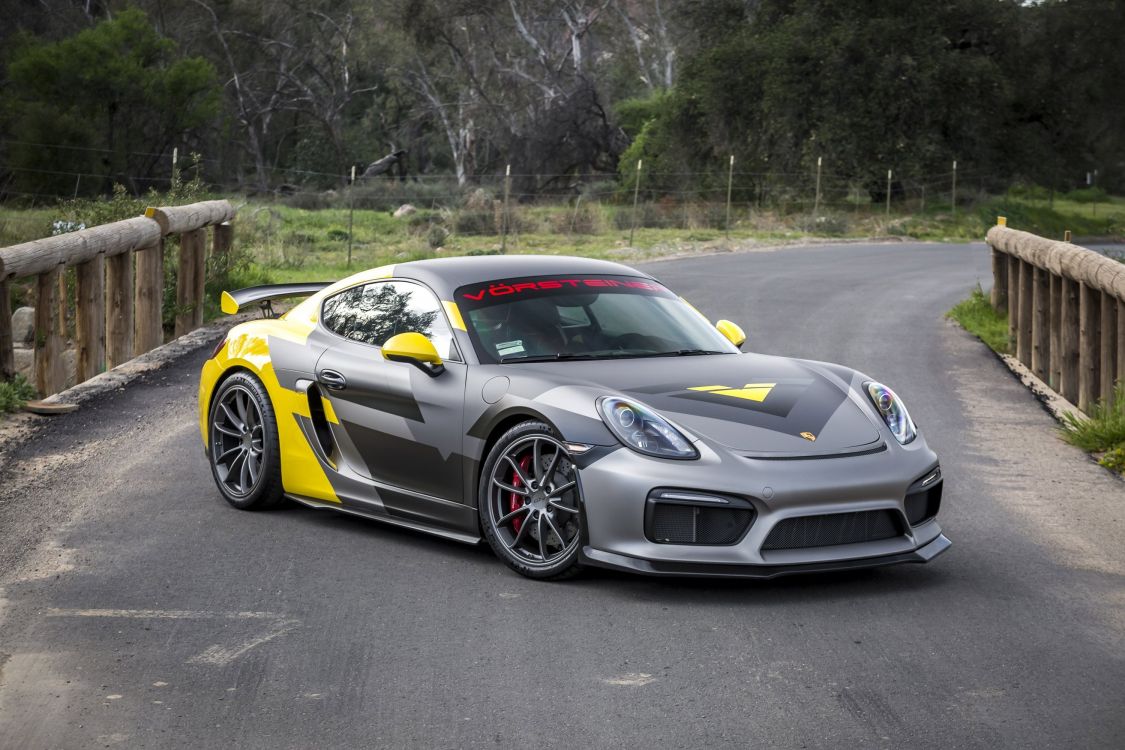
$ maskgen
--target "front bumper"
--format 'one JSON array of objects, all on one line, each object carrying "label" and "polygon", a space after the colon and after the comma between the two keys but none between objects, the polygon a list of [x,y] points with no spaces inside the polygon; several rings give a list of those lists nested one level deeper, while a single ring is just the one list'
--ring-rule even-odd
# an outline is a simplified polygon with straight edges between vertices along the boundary
[{"label": "front bumper", "polygon": [[[920,436],[907,446],[895,444],[865,455],[793,460],[768,460],[746,457],[704,440],[697,443],[702,457],[693,462],[653,459],[621,447],[580,468],[588,538],[583,551],[587,564],[654,575],[770,578],[795,573],[840,570],[913,562],[928,562],[951,545],[933,516],[911,524],[905,501],[908,490],[915,492],[920,479],[935,471],[938,459]],[[719,494],[750,502],[756,513],[743,536],[731,544],[673,543],[655,540],[645,524],[646,498],[659,488]],[[785,520],[811,516],[876,513],[893,520],[898,531],[875,538],[813,546],[779,547],[768,542],[772,530]]]},{"label": "front bumper", "polygon": [[910,552],[875,557],[786,565],[755,565],[708,563],[683,563],[645,560],[596,550],[588,546],[583,549],[584,562],[593,566],[647,575],[720,578],[740,578],[767,579],[804,573],[833,572],[908,563],[926,563],[946,551],[953,544],[940,532],[935,539],[920,548]]}]

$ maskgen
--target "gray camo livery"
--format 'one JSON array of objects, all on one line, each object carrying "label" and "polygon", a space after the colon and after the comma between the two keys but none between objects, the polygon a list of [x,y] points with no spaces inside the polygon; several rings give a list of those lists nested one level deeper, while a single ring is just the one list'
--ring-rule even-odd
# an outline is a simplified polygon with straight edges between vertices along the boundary
[{"label": "gray camo livery", "polygon": [[[944,483],[938,461],[893,390],[863,374],[839,365],[740,352],[745,336],[735,323],[710,321],[653,277],[617,263],[547,256],[495,256],[424,260],[365,271],[338,282],[263,286],[222,294],[224,312],[261,304],[265,317],[235,326],[202,367],[198,420],[215,481],[228,503],[243,509],[268,507],[286,498],[472,543],[484,539],[508,566],[531,578],[560,580],[588,565],[658,575],[773,577],[786,574],[929,561],[951,545],[936,521]],[[272,314],[271,300],[306,297],[282,316]]]}]

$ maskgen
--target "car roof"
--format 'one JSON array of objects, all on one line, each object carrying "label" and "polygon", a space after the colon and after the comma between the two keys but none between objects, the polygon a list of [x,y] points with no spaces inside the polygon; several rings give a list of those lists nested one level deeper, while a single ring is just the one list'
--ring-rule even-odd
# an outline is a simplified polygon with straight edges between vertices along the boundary
[{"label": "car roof", "polygon": [[625,265],[609,261],[569,256],[541,255],[492,255],[488,256],[466,256],[417,260],[363,271],[340,281],[333,287],[342,287],[389,277],[414,279],[428,285],[441,295],[448,295],[463,285],[531,276],[551,276],[573,274],[589,275],[593,274],[637,276],[646,278],[650,276]]}]

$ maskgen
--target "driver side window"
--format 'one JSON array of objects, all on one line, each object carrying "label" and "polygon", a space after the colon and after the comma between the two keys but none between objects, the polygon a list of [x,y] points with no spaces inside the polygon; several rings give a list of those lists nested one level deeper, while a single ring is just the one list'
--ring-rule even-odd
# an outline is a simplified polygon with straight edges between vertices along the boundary
[{"label": "driver side window", "polygon": [[327,299],[322,307],[322,321],[327,328],[344,337],[363,343],[380,347],[394,335],[407,332],[418,332],[429,338],[443,359],[457,360],[452,333],[441,311],[438,301],[429,290],[417,284],[395,281],[382,281],[350,288]]}]

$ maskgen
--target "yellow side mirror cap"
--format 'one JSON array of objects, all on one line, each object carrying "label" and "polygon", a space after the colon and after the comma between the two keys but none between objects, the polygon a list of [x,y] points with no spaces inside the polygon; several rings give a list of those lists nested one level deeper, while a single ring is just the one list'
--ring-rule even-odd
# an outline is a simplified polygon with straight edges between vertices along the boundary
[{"label": "yellow side mirror cap", "polygon": [[382,345],[382,355],[389,360],[413,363],[434,377],[445,370],[441,358],[432,342],[419,332],[407,332],[393,336]]},{"label": "yellow side mirror cap", "polygon": [[746,340],[746,336],[742,328],[734,322],[723,319],[716,322],[715,326],[718,331],[733,344],[739,348]]}]

